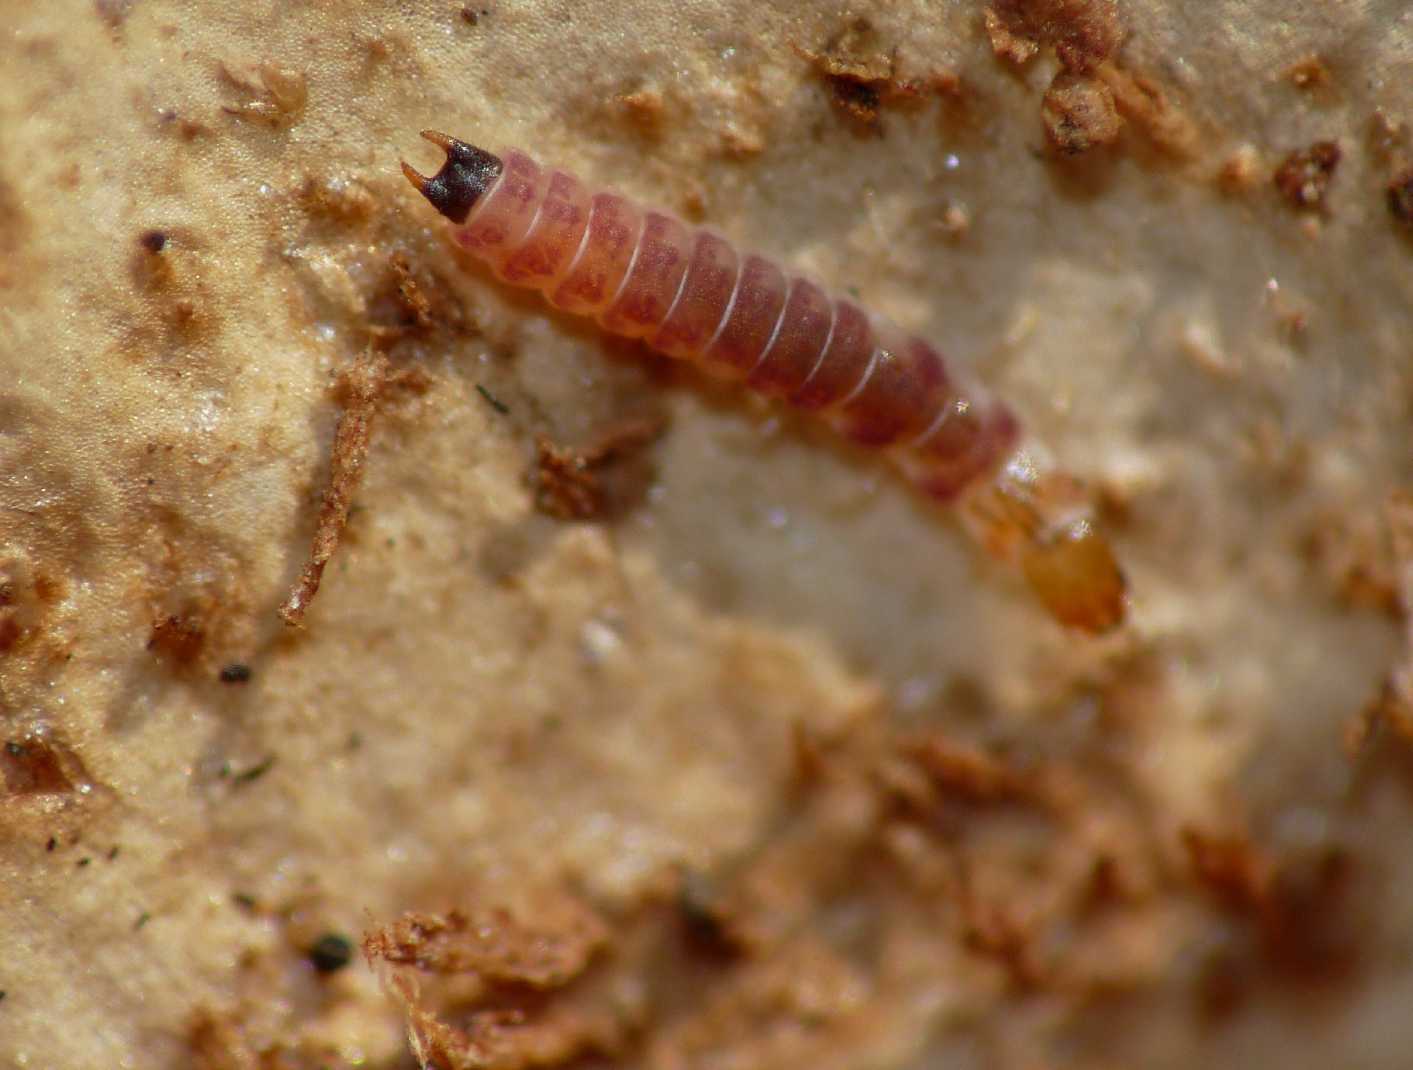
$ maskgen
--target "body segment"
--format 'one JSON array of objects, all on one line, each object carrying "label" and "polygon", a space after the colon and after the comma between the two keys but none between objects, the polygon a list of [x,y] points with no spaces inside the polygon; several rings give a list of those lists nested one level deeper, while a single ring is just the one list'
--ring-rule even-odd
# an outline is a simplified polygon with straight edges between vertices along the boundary
[{"label": "body segment", "polygon": [[637,206],[618,192],[591,190],[569,173],[542,166],[515,148],[495,156],[441,134],[425,134],[449,153],[444,169],[430,180],[403,166],[410,181],[455,224],[454,238],[507,282],[539,290],[556,308],[595,319],[611,333],[643,339],[652,348],[818,416],[853,442],[883,451],[921,492],[937,501],[960,504],[965,525],[994,553],[1015,562],[1045,604],[1064,623],[1097,633],[1122,620],[1125,585],[1108,548],[1095,531],[1073,481],[1041,471],[1035,449],[1023,446],[1020,423],[1008,407],[943,359],[925,340],[757,254],[741,252],[710,229],[692,227],[666,212]]}]

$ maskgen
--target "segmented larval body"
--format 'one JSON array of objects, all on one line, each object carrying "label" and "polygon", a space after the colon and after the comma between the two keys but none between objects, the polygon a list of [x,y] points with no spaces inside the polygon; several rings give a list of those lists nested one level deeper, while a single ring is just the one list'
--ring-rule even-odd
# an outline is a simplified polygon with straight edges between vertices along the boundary
[{"label": "segmented larval body", "polygon": [[1062,622],[1091,631],[1106,631],[1123,619],[1124,583],[1107,546],[1095,531],[1075,482],[1041,471],[1035,447],[1023,444],[1020,424],[1009,408],[944,359],[928,342],[763,256],[741,250],[710,228],[690,226],[669,212],[637,205],[622,194],[591,188],[566,171],[543,166],[517,148],[494,155],[447,136],[424,133],[448,152],[447,163],[433,179],[425,178],[403,164],[409,180],[455,224],[454,239],[508,283],[538,290],[558,309],[596,319],[607,332],[638,338],[661,353],[690,362],[820,418],[853,442],[883,451],[920,491],[936,500],[959,505],[967,527],[996,555],[1016,561],[1043,602]]}]

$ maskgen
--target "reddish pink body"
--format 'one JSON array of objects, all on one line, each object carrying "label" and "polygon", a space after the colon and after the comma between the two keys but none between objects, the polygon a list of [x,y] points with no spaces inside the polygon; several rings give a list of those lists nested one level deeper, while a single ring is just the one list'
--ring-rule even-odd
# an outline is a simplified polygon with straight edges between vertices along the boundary
[{"label": "reddish pink body", "polygon": [[504,167],[455,231],[457,241],[510,283],[539,290],[559,309],[597,319],[606,331],[637,338],[666,355],[694,362],[715,374],[742,380],[758,392],[818,414],[855,442],[893,452],[911,480],[932,497],[947,501],[997,468],[1017,445],[1020,427],[1008,408],[952,369],[928,342],[758,255],[740,252],[713,230],[690,226],[669,213],[637,206],[619,193],[591,190],[566,171],[542,167],[523,152],[510,148],[499,155]]},{"label": "reddish pink body", "polygon": [[882,450],[922,492],[939,501],[959,500],[962,524],[993,555],[1014,563],[1053,615],[1067,625],[1097,633],[1115,628],[1125,617],[1125,581],[1107,543],[1091,524],[1089,504],[1077,482],[1047,468],[1034,445],[1022,448],[1020,426],[1009,409],[947,363],[928,342],[758,255],[739,251],[713,230],[689,226],[669,213],[637,206],[619,193],[592,190],[565,171],[544,168],[514,148],[498,157],[444,134],[425,130],[423,136],[444,149],[448,161],[432,179],[403,164],[404,175],[455,227],[455,239],[510,283],[539,290],[557,308],[597,319],[606,331],[642,340],[666,355],[696,363],[714,374],[739,380],[762,394],[816,414],[855,442]]}]

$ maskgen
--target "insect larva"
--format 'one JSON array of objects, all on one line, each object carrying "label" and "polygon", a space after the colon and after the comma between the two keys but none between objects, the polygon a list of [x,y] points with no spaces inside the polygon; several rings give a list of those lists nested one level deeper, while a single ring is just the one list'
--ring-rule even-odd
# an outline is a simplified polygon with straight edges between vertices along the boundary
[{"label": "insect larva", "polygon": [[945,361],[929,343],[759,255],[740,251],[713,230],[689,226],[668,212],[639,206],[619,193],[592,190],[565,171],[543,167],[517,148],[496,155],[443,134],[422,132],[447,153],[443,167],[431,179],[402,164],[407,179],[455,226],[454,239],[509,283],[538,290],[558,309],[594,318],[609,332],[642,339],[651,347],[815,414],[852,441],[883,451],[916,487],[935,500],[958,505],[967,528],[991,553],[1016,563],[1036,594],[1060,622],[1092,632],[1107,631],[1124,618],[1124,580],[1106,543],[1095,529],[1076,481],[1046,470],[1038,447],[1022,441],[1020,424],[1010,409]]}]

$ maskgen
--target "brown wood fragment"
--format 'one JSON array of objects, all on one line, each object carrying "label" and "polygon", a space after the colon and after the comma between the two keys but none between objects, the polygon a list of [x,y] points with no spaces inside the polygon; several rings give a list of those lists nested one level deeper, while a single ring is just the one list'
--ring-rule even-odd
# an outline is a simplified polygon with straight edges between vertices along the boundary
[{"label": "brown wood fragment", "polygon": [[100,18],[112,30],[116,31],[121,29],[126,20],[136,0],[95,0],[94,6]]},{"label": "brown wood fragment", "polygon": [[1314,53],[1299,60],[1287,70],[1286,76],[1295,87],[1302,90],[1318,90],[1330,87],[1333,81],[1331,71],[1323,59]]},{"label": "brown wood fragment", "polygon": [[1397,222],[1407,227],[1413,228],[1413,167],[1395,176],[1389,183],[1386,190],[1386,197],[1389,212]]},{"label": "brown wood fragment", "polygon": [[19,644],[24,635],[24,629],[17,617],[12,611],[4,607],[0,607],[0,654],[7,654]]},{"label": "brown wood fragment", "polygon": [[[593,976],[585,976],[592,958],[609,945],[609,929],[596,913],[572,898],[556,897],[535,905],[533,922],[520,919],[505,909],[493,908],[471,913],[454,911],[446,915],[411,914],[366,938],[363,946],[369,961],[382,975],[386,986],[407,1008],[412,1046],[422,1065],[457,1070],[525,1070],[530,1067],[567,1065],[584,1056],[617,1054],[627,1042],[630,1023],[620,1009],[594,991]],[[423,994],[418,974],[449,979],[461,994],[455,1016],[445,1015]]]},{"label": "brown wood fragment", "polygon": [[337,391],[344,410],[339,419],[331,454],[329,478],[311,547],[310,557],[299,579],[278,611],[280,618],[289,626],[300,626],[310,603],[318,591],[324,569],[338,545],[347,522],[350,503],[360,481],[369,443],[372,421],[389,375],[388,361],[384,355],[368,351],[340,374]]},{"label": "brown wood fragment", "polygon": [[995,53],[1011,62],[1024,63],[1040,46],[1051,45],[1063,67],[1077,73],[1090,73],[1112,56],[1122,39],[1123,32],[1114,0],[995,0],[985,12],[986,26]]},{"label": "brown wood fragment", "polygon": [[1268,859],[1258,852],[1247,837],[1235,834],[1217,835],[1188,826],[1182,830],[1182,841],[1197,881],[1228,909],[1241,914],[1257,914],[1266,902],[1272,879],[1272,867]]},{"label": "brown wood fragment", "polygon": [[1362,763],[1382,752],[1392,752],[1408,769],[1413,756],[1413,492],[1399,490],[1390,495],[1383,509],[1392,551],[1391,581],[1407,637],[1406,661],[1388,676],[1377,695],[1350,720],[1344,731],[1344,746],[1348,759]]},{"label": "brown wood fragment", "polygon": [[1244,144],[1237,147],[1217,171],[1217,183],[1222,192],[1232,196],[1246,193],[1255,187],[1258,181],[1259,155],[1255,147],[1249,144]]},{"label": "brown wood fragment", "polygon": [[1327,196],[1333,176],[1342,156],[1340,146],[1334,141],[1321,141],[1302,149],[1291,152],[1278,167],[1273,177],[1274,185],[1290,205],[1299,210],[1324,210],[1327,205]]},{"label": "brown wood fragment", "polygon": [[938,733],[931,733],[921,740],[905,745],[903,751],[927,776],[934,789],[943,796],[978,805],[993,805],[1005,802],[1024,800],[1033,797],[1036,784],[998,759],[977,748],[955,742]]},{"label": "brown wood fragment", "polygon": [[823,52],[817,53],[797,47],[796,52],[810,62],[829,88],[832,103],[838,111],[851,120],[861,132],[876,132],[885,94],[894,78],[894,58],[879,53],[863,54],[854,51],[861,40],[871,34],[871,28],[865,20],[858,20],[839,36],[827,43]]},{"label": "brown wood fragment", "polygon": [[347,223],[360,222],[372,217],[378,207],[378,200],[368,188],[359,182],[338,177],[308,176],[295,194],[302,209],[311,215]]},{"label": "brown wood fragment", "polygon": [[1110,62],[1098,65],[1094,73],[1111,89],[1118,112],[1158,150],[1176,159],[1186,159],[1195,155],[1201,140],[1197,125],[1163,90],[1158,83],[1147,77],[1131,73]]},{"label": "brown wood fragment", "polygon": [[187,1060],[183,1065],[193,1070],[353,1070],[353,1065],[326,1044],[310,1038],[274,1035],[262,1017],[259,998],[244,998],[220,1009],[205,1005],[198,1007],[187,1020],[185,1032]]},{"label": "brown wood fragment", "polygon": [[985,901],[968,894],[963,901],[963,937],[968,947],[977,953],[997,960],[1005,970],[1011,984],[1017,991],[1026,992],[1040,988],[1044,979],[1043,970],[1035,952],[1035,937],[1023,921],[998,903]]},{"label": "brown wood fragment", "polygon": [[1214,835],[1189,827],[1181,832],[1196,878],[1226,911],[1251,925],[1263,963],[1277,979],[1304,985],[1327,986],[1348,977],[1357,960],[1357,926],[1345,902],[1354,864],[1347,851],[1330,844],[1277,857],[1258,848],[1245,834]]},{"label": "brown wood fragment", "polygon": [[994,53],[998,57],[1018,67],[1023,66],[1038,54],[1040,47],[1039,40],[1016,33],[1011,27],[993,8],[988,7],[983,14],[984,25]]},{"label": "brown wood fragment", "polygon": [[1315,573],[1331,590],[1342,606],[1353,609],[1373,610],[1397,617],[1402,613],[1398,572],[1388,526],[1379,514],[1332,508],[1318,512],[1298,542],[1299,549]]},{"label": "brown wood fragment", "polygon": [[1355,873],[1354,859],[1349,851],[1336,845],[1326,845],[1281,858],[1274,871],[1267,904],[1260,920],[1261,945],[1265,960],[1282,980],[1309,987],[1326,988],[1348,979],[1358,964],[1362,923],[1351,907],[1349,893]]},{"label": "brown wood fragment", "polygon": [[0,798],[25,795],[65,794],[89,790],[93,783],[82,761],[73,749],[53,734],[33,732],[4,740],[0,747]]},{"label": "brown wood fragment", "polygon": [[425,338],[439,332],[457,335],[473,333],[478,329],[473,319],[454,294],[437,275],[414,263],[406,253],[400,250],[392,253],[387,260],[387,272],[380,280],[368,304],[368,313],[365,327],[373,344],[381,350],[390,351],[401,341],[410,337]]},{"label": "brown wood fragment", "polygon": [[830,38],[818,52],[794,45],[795,53],[809,62],[828,88],[835,108],[853,123],[859,134],[879,133],[881,112],[888,107],[902,108],[920,105],[931,94],[945,97],[955,94],[959,85],[955,75],[937,73],[919,80],[899,76],[896,49],[885,49],[871,23],[866,18],[855,18]]},{"label": "brown wood fragment", "polygon": [[1065,154],[1076,154],[1116,141],[1125,120],[1164,154],[1180,159],[1193,156],[1200,140],[1195,124],[1152,79],[1126,71],[1115,57],[1125,33],[1113,0],[995,0],[983,15],[994,54],[1017,66],[1027,63],[1041,48],[1052,48],[1062,67],[1045,96],[1041,113],[1050,143]]},{"label": "brown wood fragment", "polygon": [[561,987],[585,969],[591,956],[605,944],[608,929],[591,910],[567,900],[554,905],[548,917],[539,917],[534,925],[526,924],[501,907],[470,914],[456,909],[446,914],[410,913],[364,940],[364,950],[369,959],[396,966],[412,966],[423,972],[437,974],[474,974],[492,983],[525,985],[539,990]]},{"label": "brown wood fragment", "polygon": [[429,297],[422,291],[413,275],[409,260],[404,253],[398,252],[389,257],[389,266],[396,280],[397,293],[404,308],[416,327],[424,328],[431,325],[433,305]]},{"label": "brown wood fragment", "polygon": [[1088,152],[1097,147],[1112,145],[1118,138],[1124,124],[1117,112],[1112,92],[1105,83],[1095,78],[1061,71],[1046,91],[1042,104],[1042,119],[1046,135],[1051,145],[1063,155],[1076,155]]},{"label": "brown wood fragment", "polygon": [[625,420],[609,428],[590,446],[584,448],[560,447],[541,434],[536,441],[537,452],[533,478],[537,508],[548,515],[564,520],[591,520],[618,513],[629,504],[624,494],[615,494],[604,478],[605,470],[616,463],[625,460],[661,435],[666,422],[660,417]]},{"label": "brown wood fragment", "polygon": [[204,629],[198,616],[190,612],[176,614],[170,614],[155,620],[147,645],[148,649],[167,658],[178,665],[188,665],[195,661],[200,654],[206,638]]},{"label": "brown wood fragment", "polygon": [[1369,118],[1365,132],[1365,142],[1367,150],[1376,163],[1394,165],[1406,160],[1410,152],[1410,131],[1407,123],[1395,120],[1383,108],[1376,108]]},{"label": "brown wood fragment", "polygon": [[746,951],[750,940],[740,932],[738,910],[715,876],[692,868],[686,868],[681,872],[676,902],[684,933],[694,947],[711,956],[727,959],[735,957]]},{"label": "brown wood fragment", "polygon": [[191,1064],[198,1070],[257,1070],[259,1063],[258,1055],[252,1050],[242,1030],[230,1015],[222,1015],[208,1007],[202,1007],[193,1014],[187,1028],[186,1041]]},{"label": "brown wood fragment", "polygon": [[1409,654],[1413,657],[1413,491],[1399,490],[1389,495],[1384,507],[1384,513],[1389,532],[1401,609],[1405,622],[1409,627]]},{"label": "brown wood fragment", "polygon": [[614,99],[615,104],[626,121],[640,136],[649,141],[661,140],[666,128],[667,106],[663,94],[652,89],[641,88],[617,95]]},{"label": "brown wood fragment", "polygon": [[224,64],[220,65],[219,72],[223,80],[249,98],[237,104],[223,106],[222,111],[238,118],[256,120],[275,126],[292,123],[301,116],[307,103],[308,93],[307,77],[302,73],[289,71],[269,63],[258,66],[254,78],[238,73]]},{"label": "brown wood fragment", "polygon": [[1351,760],[1357,760],[1369,752],[1372,747],[1384,740],[1394,741],[1413,756],[1413,704],[1408,697],[1402,694],[1392,681],[1386,681],[1377,696],[1367,704],[1345,727],[1343,742],[1346,755]]}]

